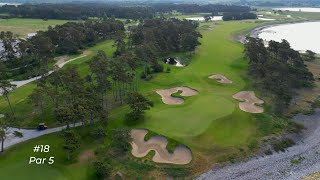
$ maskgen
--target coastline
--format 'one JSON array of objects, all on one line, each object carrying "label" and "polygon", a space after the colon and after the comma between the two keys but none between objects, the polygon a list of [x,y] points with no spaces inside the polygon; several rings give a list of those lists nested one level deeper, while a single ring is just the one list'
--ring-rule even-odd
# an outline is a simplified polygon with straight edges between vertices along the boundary
[{"label": "coastline", "polygon": [[245,38],[248,36],[255,38],[259,38],[258,37],[261,31],[267,28],[275,27],[277,26],[288,25],[304,23],[319,22],[320,22],[320,20],[311,20],[313,21],[307,20],[302,20],[304,21],[287,22],[279,22],[271,24],[268,24],[256,27],[251,30],[245,35],[246,34],[241,34],[236,37],[235,39],[239,42],[243,44],[245,43]]}]

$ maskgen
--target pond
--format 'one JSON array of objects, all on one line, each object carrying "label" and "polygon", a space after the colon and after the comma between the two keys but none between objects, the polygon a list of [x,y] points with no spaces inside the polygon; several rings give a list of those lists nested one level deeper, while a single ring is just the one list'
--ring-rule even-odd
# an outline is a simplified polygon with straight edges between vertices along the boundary
[{"label": "pond", "polygon": [[286,24],[282,25],[268,26],[270,27],[261,28],[256,32],[258,37],[266,41],[275,40],[273,41],[281,42],[283,38],[284,39],[288,41],[293,49],[303,52],[307,50],[310,50],[315,52],[320,55],[320,38],[319,34],[320,26],[320,22],[303,22],[305,23]]}]

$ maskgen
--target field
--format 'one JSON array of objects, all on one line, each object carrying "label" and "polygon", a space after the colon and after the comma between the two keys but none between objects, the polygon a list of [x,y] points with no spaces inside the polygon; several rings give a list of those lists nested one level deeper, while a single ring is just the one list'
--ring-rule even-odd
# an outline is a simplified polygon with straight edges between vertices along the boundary
[{"label": "field", "polygon": [[26,38],[29,33],[34,33],[40,30],[47,30],[48,26],[52,26],[64,24],[65,23],[69,21],[63,20],[50,20],[32,19],[24,19],[14,18],[12,19],[0,19],[0,32],[3,31],[10,31],[22,38]]},{"label": "field", "polygon": [[[198,48],[189,66],[185,67],[170,67],[172,72],[158,74],[150,81],[139,81],[140,91],[153,101],[155,105],[151,110],[147,112],[145,120],[136,125],[131,127],[146,128],[180,142],[191,148],[194,160],[189,166],[195,174],[210,168],[215,162],[231,160],[240,156],[244,156],[253,151],[262,134],[266,135],[274,130],[262,130],[259,125],[263,123],[272,126],[268,117],[258,122],[256,116],[239,110],[238,101],[233,99],[232,95],[242,90],[255,90],[249,87],[249,81],[246,75],[247,62],[243,54],[243,46],[239,43],[233,41],[233,35],[260,25],[254,21],[238,21],[233,22],[205,23],[201,25],[213,26],[215,30],[201,30],[203,37],[201,41],[202,45]],[[10,179],[24,179],[18,174],[27,174],[35,179],[46,177],[54,179],[85,179],[91,176],[90,166],[78,162],[66,164],[61,144],[61,140],[57,134],[52,134],[10,148],[0,160],[0,174]],[[10,96],[16,111],[23,111],[19,116],[26,121],[25,126],[31,126],[36,124],[27,96],[36,85],[30,84],[12,92]],[[176,87],[179,86],[187,86],[198,90],[199,94],[186,98],[183,105],[172,106],[166,105],[162,102],[160,97],[155,91],[159,89]],[[36,167],[28,165],[28,157],[34,155],[31,148],[36,144],[48,144],[52,146],[52,155],[56,156],[56,163],[52,166],[40,166]],[[129,107],[122,106],[112,111],[107,132],[114,128],[128,126],[123,118]],[[106,41],[90,49],[94,54],[100,49],[106,50],[109,57],[112,52],[112,42]],[[232,80],[234,84],[221,84],[207,77],[215,73],[223,75]],[[84,76],[89,72],[86,62],[91,56],[72,62],[80,67],[80,73]],[[8,110],[6,102],[1,98],[0,103],[0,113]],[[89,143],[83,145],[81,151],[92,148],[88,140],[84,142]],[[49,114],[48,121],[55,121]],[[18,169],[22,173],[12,173]],[[121,169],[121,165],[115,168]]]}]

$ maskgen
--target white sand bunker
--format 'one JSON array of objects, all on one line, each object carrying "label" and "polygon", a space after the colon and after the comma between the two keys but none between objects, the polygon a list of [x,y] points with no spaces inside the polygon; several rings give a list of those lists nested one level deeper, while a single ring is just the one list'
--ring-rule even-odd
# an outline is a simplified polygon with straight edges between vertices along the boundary
[{"label": "white sand bunker", "polygon": [[131,142],[132,148],[132,155],[139,158],[144,157],[152,150],[156,153],[155,154],[152,159],[154,162],[159,163],[165,163],[181,165],[187,164],[191,162],[192,158],[192,153],[190,149],[183,145],[180,145],[176,147],[173,153],[169,153],[166,147],[168,143],[168,141],[165,137],[161,136],[154,136],[152,137],[147,141],[144,140],[145,135],[148,133],[148,130],[142,129],[134,129],[131,131],[131,135],[133,139],[132,144]]},{"label": "white sand bunker", "polygon": [[215,79],[220,80],[217,82],[224,84],[229,84],[233,83],[233,82],[223,75],[219,74],[215,74],[208,77],[211,79]]},{"label": "white sand bunker", "polygon": [[183,92],[179,95],[181,96],[188,97],[193,96],[199,93],[195,90],[188,87],[174,87],[176,88],[164,89],[155,91],[162,97],[162,101],[166,104],[171,105],[176,105],[183,104],[184,102],[184,100],[182,98],[170,96],[173,94],[179,91],[181,91]]},{"label": "white sand bunker", "polygon": [[264,108],[258,105],[262,105],[264,102],[264,101],[256,97],[254,92],[252,91],[242,91],[238,93],[234,95],[233,94],[233,98],[238,100],[241,101],[243,101],[239,103],[240,110],[251,113],[260,113],[264,112]]}]

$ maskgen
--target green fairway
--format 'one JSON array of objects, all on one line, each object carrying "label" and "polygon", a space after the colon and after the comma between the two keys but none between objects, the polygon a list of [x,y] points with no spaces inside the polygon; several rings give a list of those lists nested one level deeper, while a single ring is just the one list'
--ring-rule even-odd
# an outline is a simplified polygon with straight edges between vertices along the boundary
[{"label": "green fairway", "polygon": [[19,36],[20,37],[25,38],[30,33],[34,33],[40,30],[47,30],[48,26],[52,26],[64,24],[65,23],[69,21],[65,20],[50,20],[34,19],[14,18],[12,19],[0,19],[0,31],[10,31]]},{"label": "green fairway", "polygon": [[[232,95],[242,90],[255,90],[252,88],[248,88],[250,83],[246,74],[247,68],[247,61],[244,57],[243,50],[243,45],[234,41],[233,36],[239,32],[243,32],[256,26],[261,25],[252,21],[240,21],[236,22],[220,22],[218,25],[214,23],[204,23],[200,25],[212,25],[216,30],[210,31],[202,31],[203,36],[201,43],[189,66],[185,67],[171,67],[171,73],[165,73],[157,74],[155,78],[148,82],[142,81],[139,83],[140,91],[147,95],[154,102],[154,106],[146,115],[145,120],[138,124],[131,127],[148,129],[180,142],[191,148],[195,161],[189,166],[199,170],[198,164],[201,163],[205,166],[203,170],[211,166],[212,162],[223,161],[227,161],[231,158],[244,157],[256,147],[258,142],[261,138],[260,125],[253,114],[244,112],[239,109],[239,102],[233,99]],[[185,103],[181,105],[167,105],[162,102],[161,98],[155,91],[159,89],[173,88],[178,86],[187,86],[198,90],[200,94],[190,97],[184,98]],[[124,115],[129,109],[124,106],[114,110],[111,115],[110,128],[128,126],[124,120]],[[224,75],[233,81],[233,84],[221,84],[207,77],[215,73]],[[200,159],[205,157],[211,163],[205,164]],[[266,123],[274,123],[267,119]]]},{"label": "green fairway", "polygon": [[[240,111],[238,107],[239,102],[233,99],[232,95],[244,89],[246,85],[244,78],[246,72],[247,62],[244,58],[242,45],[232,41],[232,34],[258,25],[251,21],[241,21],[239,22],[223,22],[219,25],[215,25],[215,30],[211,31],[202,31],[203,37],[201,41],[202,44],[197,51],[197,53],[189,66],[182,68],[173,68],[172,73],[159,75],[150,82],[142,83],[141,87],[144,92],[150,94],[156,106],[148,112],[145,121],[136,127],[143,127],[172,138],[178,139],[191,147],[200,145],[210,139],[211,143],[221,146],[244,145],[247,143],[251,136],[255,134],[255,123],[252,119],[251,114]],[[199,91],[199,94],[192,97],[186,98],[185,104],[172,106],[163,104],[159,95],[155,93],[155,89],[176,87],[177,86],[188,86]],[[215,73],[224,75],[233,81],[233,84],[220,84],[214,80],[208,78],[208,76]],[[197,138],[199,142],[195,143],[190,141],[190,137]]]}]

